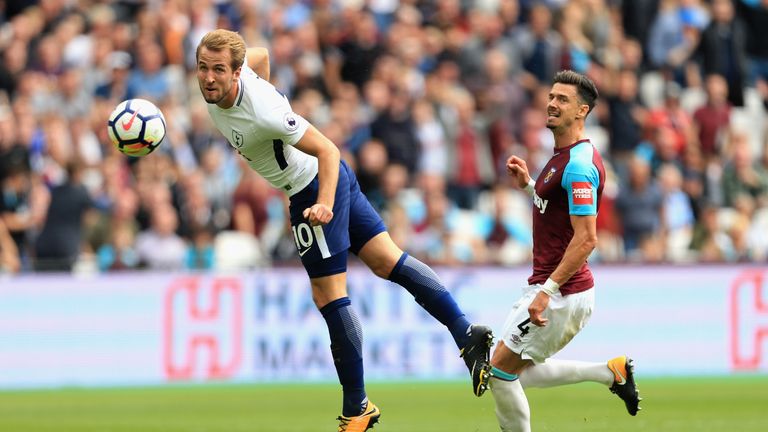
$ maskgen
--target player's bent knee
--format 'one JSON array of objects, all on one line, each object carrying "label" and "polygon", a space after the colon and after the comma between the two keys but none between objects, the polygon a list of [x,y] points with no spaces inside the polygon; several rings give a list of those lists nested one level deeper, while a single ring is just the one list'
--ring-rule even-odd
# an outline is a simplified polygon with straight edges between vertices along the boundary
[{"label": "player's bent knee", "polygon": [[383,262],[371,268],[373,273],[380,278],[384,279],[388,279],[390,275],[396,264],[396,263]]},{"label": "player's bent knee", "polygon": [[319,278],[310,279],[312,290],[312,299],[318,309],[337,299],[347,296],[346,283],[346,273],[342,273]]}]

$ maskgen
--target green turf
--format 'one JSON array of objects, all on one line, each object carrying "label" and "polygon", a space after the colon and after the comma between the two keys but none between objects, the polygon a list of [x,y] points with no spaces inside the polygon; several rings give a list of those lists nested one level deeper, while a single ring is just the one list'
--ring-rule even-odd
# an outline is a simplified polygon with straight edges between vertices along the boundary
[{"label": "green turf", "polygon": [[[325,385],[259,386],[204,386],[93,390],[69,389],[61,390],[0,392],[0,432],[45,432],[49,431],[94,432],[284,432],[307,432],[335,431],[340,394],[336,386]],[[644,410],[635,418],[627,415],[621,402],[599,384],[583,384],[561,388],[528,390],[534,431],[597,431],[732,432],[768,431],[768,377],[742,377],[736,378],[641,379]],[[497,431],[491,394],[479,399],[471,395],[467,383],[406,383],[393,384],[369,384],[369,396],[383,409],[382,423],[374,429],[379,432],[448,432]]]}]

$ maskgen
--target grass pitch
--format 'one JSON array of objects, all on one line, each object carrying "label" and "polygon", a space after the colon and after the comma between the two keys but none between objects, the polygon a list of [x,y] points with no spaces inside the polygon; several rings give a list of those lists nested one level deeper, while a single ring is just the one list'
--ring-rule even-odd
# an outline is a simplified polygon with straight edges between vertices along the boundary
[{"label": "grass pitch", "polygon": [[[0,392],[0,432],[308,432],[335,431],[340,403],[340,388],[335,385],[291,385],[215,386],[211,385],[128,389],[76,389]],[[528,390],[534,431],[596,432],[609,431],[720,432],[724,431],[763,432],[768,430],[768,376],[745,376],[734,378],[639,379],[643,409],[636,418],[626,414],[623,403],[602,386],[590,383],[558,388]],[[374,432],[453,432],[498,431],[491,392],[480,399],[472,397],[468,383],[403,382],[394,384],[372,383],[368,385],[369,396],[382,408],[382,423],[375,427]]]}]

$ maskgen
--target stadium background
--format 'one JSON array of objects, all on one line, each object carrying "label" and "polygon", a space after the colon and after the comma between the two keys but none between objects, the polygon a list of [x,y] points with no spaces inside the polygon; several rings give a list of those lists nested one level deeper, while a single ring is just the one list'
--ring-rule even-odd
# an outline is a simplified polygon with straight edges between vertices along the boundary
[{"label": "stadium background", "polygon": [[[249,44],[270,48],[273,83],[293,100],[293,107],[337,143],[401,247],[435,266],[473,318],[498,327],[526,277],[530,260],[530,203],[505,177],[502,164],[509,154],[521,155],[535,170],[547,161],[553,142],[543,123],[546,96],[553,71],[567,67],[592,76],[602,94],[586,132],[602,153],[610,173],[598,222],[599,248],[591,259],[600,284],[596,316],[566,354],[586,361],[625,351],[636,356],[649,411],[627,420],[605,390],[587,386],[531,393],[535,427],[549,430],[765,430],[768,424],[758,407],[766,405],[768,310],[765,278],[768,249],[768,144],[765,117],[768,95],[768,2],[755,0],[393,1],[124,1],[0,1],[0,354],[0,430],[320,430],[335,414],[338,392],[324,351],[327,337],[312,307],[285,215],[285,199],[246,167],[210,124],[194,78],[194,47],[204,33],[219,26],[239,30]],[[425,321],[408,297],[368,275],[353,262],[350,282],[355,302],[363,307],[373,391],[388,399],[384,430],[494,430],[491,399],[469,400],[459,363],[432,322]],[[128,159],[109,145],[104,122],[114,105],[129,97],[145,97],[160,105],[168,122],[168,136],[160,149],[147,158]],[[282,398],[309,404],[303,426],[288,427],[281,419],[292,414],[273,402]],[[110,390],[103,387],[156,385],[173,384],[168,389]],[[210,381],[242,384],[246,387],[177,386]],[[65,386],[100,387],[96,390],[29,390]],[[87,201],[56,200],[86,191]],[[427,414],[413,408],[435,398]],[[568,409],[546,411],[547,401]]]}]

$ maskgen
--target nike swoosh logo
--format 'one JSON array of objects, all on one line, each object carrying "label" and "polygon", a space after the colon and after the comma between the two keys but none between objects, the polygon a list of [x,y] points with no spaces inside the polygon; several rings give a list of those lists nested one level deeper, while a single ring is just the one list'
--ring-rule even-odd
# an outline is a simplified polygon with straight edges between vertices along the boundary
[{"label": "nike swoosh logo", "polygon": [[122,122],[122,126],[123,130],[128,131],[131,127],[134,120],[138,113],[138,109],[137,111],[135,111],[128,122]]},{"label": "nike swoosh logo", "polygon": [[299,256],[302,257],[308,252],[309,252],[310,249],[306,249],[302,251],[299,251]]},{"label": "nike swoosh logo", "polygon": [[614,374],[620,378],[616,382],[616,384],[620,385],[624,385],[626,382],[626,377],[619,372],[616,368],[612,367],[610,368]]}]

